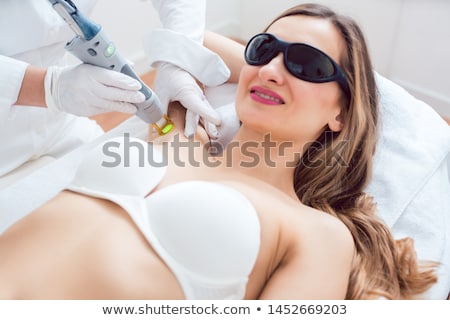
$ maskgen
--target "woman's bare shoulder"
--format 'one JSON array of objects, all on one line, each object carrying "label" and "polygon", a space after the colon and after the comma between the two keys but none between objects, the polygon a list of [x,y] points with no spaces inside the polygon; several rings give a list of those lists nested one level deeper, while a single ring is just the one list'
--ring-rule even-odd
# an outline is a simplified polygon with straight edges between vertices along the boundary
[{"label": "woman's bare shoulder", "polygon": [[323,211],[307,206],[303,206],[303,212],[305,216],[304,222],[308,224],[308,227],[311,232],[306,232],[306,236],[308,236],[310,241],[316,241],[321,244],[323,244],[325,248],[330,248],[327,250],[338,250],[344,253],[353,253],[354,249],[354,241],[351,232],[341,219],[335,216]]},{"label": "woman's bare shoulder", "polygon": [[[353,239],[349,230],[341,220],[322,211],[304,205],[297,201],[287,201],[283,198],[267,196],[261,203],[258,209],[274,218],[278,222],[280,245],[276,249],[282,251],[279,262],[273,274],[261,297],[269,299],[344,299],[355,251]],[[324,291],[324,285],[328,288]]]}]

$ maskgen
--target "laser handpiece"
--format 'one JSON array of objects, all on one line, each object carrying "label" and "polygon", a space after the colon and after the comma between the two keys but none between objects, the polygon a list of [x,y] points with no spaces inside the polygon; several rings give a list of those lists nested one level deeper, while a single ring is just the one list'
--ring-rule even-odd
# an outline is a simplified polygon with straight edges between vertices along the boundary
[{"label": "laser handpiece", "polygon": [[132,77],[140,82],[142,86],[139,92],[143,93],[146,99],[144,102],[134,104],[137,109],[137,116],[147,123],[152,124],[159,134],[163,135],[171,131],[174,126],[173,122],[163,112],[162,106],[160,101],[156,94],[145,84],[126,61],[120,54],[112,41],[107,36],[100,25],[93,22],[81,13],[76,6],[71,0],[49,0],[55,10],[69,25],[76,35],[73,39],[68,42],[65,47],[69,52],[85,63],[120,72]]}]

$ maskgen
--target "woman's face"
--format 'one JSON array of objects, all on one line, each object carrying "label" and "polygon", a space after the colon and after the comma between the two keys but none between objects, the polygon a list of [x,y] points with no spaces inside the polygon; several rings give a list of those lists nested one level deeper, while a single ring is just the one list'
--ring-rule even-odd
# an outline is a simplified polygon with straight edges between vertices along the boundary
[{"label": "woman's face", "polygon": [[[338,121],[341,108],[341,90],[337,82],[313,83],[299,79],[290,74],[283,63],[283,53],[280,52],[275,58],[266,65],[258,66],[245,65],[241,72],[236,100],[237,113],[244,126],[263,134],[271,133],[271,137],[276,140],[289,141],[302,144],[316,140],[327,124],[334,131],[341,131],[342,124]],[[334,60],[339,63],[344,47],[343,40],[334,26],[328,21],[318,18],[297,15],[282,18],[273,24],[267,31],[282,40],[289,42],[302,42],[313,46],[325,52]]]}]

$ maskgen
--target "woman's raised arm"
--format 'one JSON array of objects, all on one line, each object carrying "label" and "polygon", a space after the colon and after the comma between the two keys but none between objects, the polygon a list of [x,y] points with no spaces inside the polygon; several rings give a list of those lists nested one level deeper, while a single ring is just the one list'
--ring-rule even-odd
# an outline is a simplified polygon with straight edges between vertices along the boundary
[{"label": "woman's raised arm", "polygon": [[224,36],[210,31],[206,31],[204,39],[204,46],[216,53],[221,57],[231,71],[229,82],[236,83],[238,82],[240,71],[242,67],[245,63],[244,56],[244,45],[236,41]]}]

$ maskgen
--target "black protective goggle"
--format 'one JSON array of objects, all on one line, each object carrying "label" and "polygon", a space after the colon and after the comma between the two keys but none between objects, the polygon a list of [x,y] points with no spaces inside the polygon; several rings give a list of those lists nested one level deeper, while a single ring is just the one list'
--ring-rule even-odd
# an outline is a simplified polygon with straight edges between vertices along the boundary
[{"label": "black protective goggle", "polygon": [[285,66],[292,75],[302,80],[315,83],[320,83],[336,81],[340,86],[348,98],[350,97],[349,87],[344,73],[335,61],[325,53],[318,49],[307,44],[301,43],[290,43],[279,39],[272,34],[266,33],[262,33],[254,36],[249,40],[245,50],[245,59],[248,64],[258,66],[267,64],[281,52],[283,53]]}]

